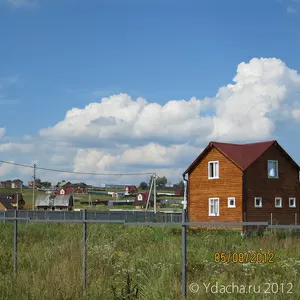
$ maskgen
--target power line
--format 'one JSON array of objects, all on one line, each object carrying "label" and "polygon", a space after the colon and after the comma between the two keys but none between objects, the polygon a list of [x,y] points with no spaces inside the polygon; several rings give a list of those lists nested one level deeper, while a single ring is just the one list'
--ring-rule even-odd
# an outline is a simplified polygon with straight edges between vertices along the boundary
[{"label": "power line", "polygon": [[[149,173],[151,172],[132,173],[101,173],[83,172],[79,172],[62,170],[49,168],[37,167],[36,165],[35,169],[54,172],[65,173],[80,175],[102,176],[128,176],[147,175],[152,175],[155,173],[153,172]],[[0,163],[3,163],[17,166],[34,169],[34,166],[27,165],[16,163],[5,161],[0,160]]]}]

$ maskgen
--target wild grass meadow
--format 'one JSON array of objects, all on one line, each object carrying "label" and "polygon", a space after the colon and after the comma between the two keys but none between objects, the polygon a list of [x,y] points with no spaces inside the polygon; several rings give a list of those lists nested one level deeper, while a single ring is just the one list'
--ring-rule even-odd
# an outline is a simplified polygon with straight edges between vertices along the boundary
[{"label": "wild grass meadow", "polygon": [[[87,288],[85,294],[82,289],[82,225],[74,224],[31,224],[21,223],[17,226],[19,231],[18,258],[18,275],[14,278],[13,269],[13,224],[0,224],[0,298],[7,300],[57,300],[77,300],[81,299],[126,300],[137,299],[158,300],[181,299],[181,237],[180,228],[167,228],[135,226],[88,224],[87,257]],[[300,299],[299,273],[300,269],[300,239],[297,235],[280,232],[267,233],[262,237],[255,236],[243,239],[238,232],[227,230],[195,230],[188,231],[188,299],[240,299]],[[214,252],[275,252],[274,263],[214,263]],[[262,287],[260,294],[252,292],[238,296],[236,292],[230,293],[217,293],[207,292],[203,283],[207,286],[217,282],[221,285],[262,285],[268,282],[273,283],[273,290]],[[199,290],[195,293],[189,292],[189,286],[193,283],[198,284]],[[285,285],[292,282],[293,287]],[[288,289],[293,293],[287,294]],[[279,289],[276,294],[276,285]]]}]

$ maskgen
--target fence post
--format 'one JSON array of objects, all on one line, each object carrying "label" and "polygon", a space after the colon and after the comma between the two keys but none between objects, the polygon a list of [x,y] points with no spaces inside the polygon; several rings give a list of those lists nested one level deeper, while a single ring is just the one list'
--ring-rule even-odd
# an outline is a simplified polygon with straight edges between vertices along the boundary
[{"label": "fence post", "polygon": [[297,225],[297,213],[295,213],[295,225]]},{"label": "fence post", "polygon": [[[271,226],[273,225],[273,214],[271,212]],[[271,231],[272,232],[273,231],[271,227]]]},{"label": "fence post", "polygon": [[185,224],[187,221],[187,184],[186,180],[184,180],[185,188],[184,197],[182,215],[182,300],[186,300],[187,294],[187,284],[186,280],[187,266],[187,240],[186,233],[187,229]]},{"label": "fence post", "polygon": [[[85,290],[86,286],[86,241],[87,239],[86,234],[87,228],[87,224],[86,222],[83,222],[83,247],[82,252],[83,250],[82,257],[82,280],[83,290]],[[83,220],[85,221],[86,219],[86,209],[84,209],[83,212]]]},{"label": "fence post", "polygon": [[15,218],[14,223],[14,274],[16,277],[17,271],[17,244],[18,240],[17,236],[18,232],[17,231],[18,227],[17,214],[17,210],[15,210],[14,215]]}]

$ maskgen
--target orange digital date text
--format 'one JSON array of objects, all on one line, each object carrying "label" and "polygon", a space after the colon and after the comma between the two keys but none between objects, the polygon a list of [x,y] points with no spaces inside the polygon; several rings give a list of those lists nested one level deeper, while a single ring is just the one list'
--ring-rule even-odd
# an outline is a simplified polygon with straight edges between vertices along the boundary
[{"label": "orange digital date text", "polygon": [[272,252],[251,252],[253,253],[245,252],[215,252],[214,255],[214,262],[217,263],[273,263],[274,261],[275,254]]}]

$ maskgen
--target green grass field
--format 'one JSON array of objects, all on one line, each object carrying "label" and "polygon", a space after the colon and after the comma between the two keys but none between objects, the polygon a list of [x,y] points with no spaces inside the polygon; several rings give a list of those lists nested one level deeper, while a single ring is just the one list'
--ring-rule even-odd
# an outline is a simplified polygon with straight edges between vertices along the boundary
[{"label": "green grass field", "polygon": [[[180,228],[126,227],[122,225],[88,225],[87,270],[87,289],[84,294],[81,287],[82,237],[82,226],[74,224],[24,224],[19,224],[18,275],[14,279],[13,272],[13,224],[0,224],[0,253],[0,298],[7,300],[41,300],[61,300],[97,299],[110,300],[133,299],[156,300],[168,300],[181,299],[181,241]],[[204,230],[188,230],[188,286],[193,283],[199,284],[199,291],[195,293],[188,292],[188,299],[247,299],[300,299],[299,273],[300,269],[300,238],[296,236],[285,237],[282,233],[273,232],[261,238],[253,237],[242,240],[238,232],[226,230],[216,231]],[[247,252],[251,251],[266,252],[274,252],[274,263],[214,263],[214,252]],[[204,285],[217,283],[225,285],[250,285],[261,286],[261,294],[253,293],[241,295],[234,293],[206,293]],[[273,292],[278,284],[279,292],[274,293],[264,285],[269,282],[273,284]],[[138,288],[138,297],[129,296],[130,291],[135,292]],[[292,294],[286,294],[291,289]]]}]

